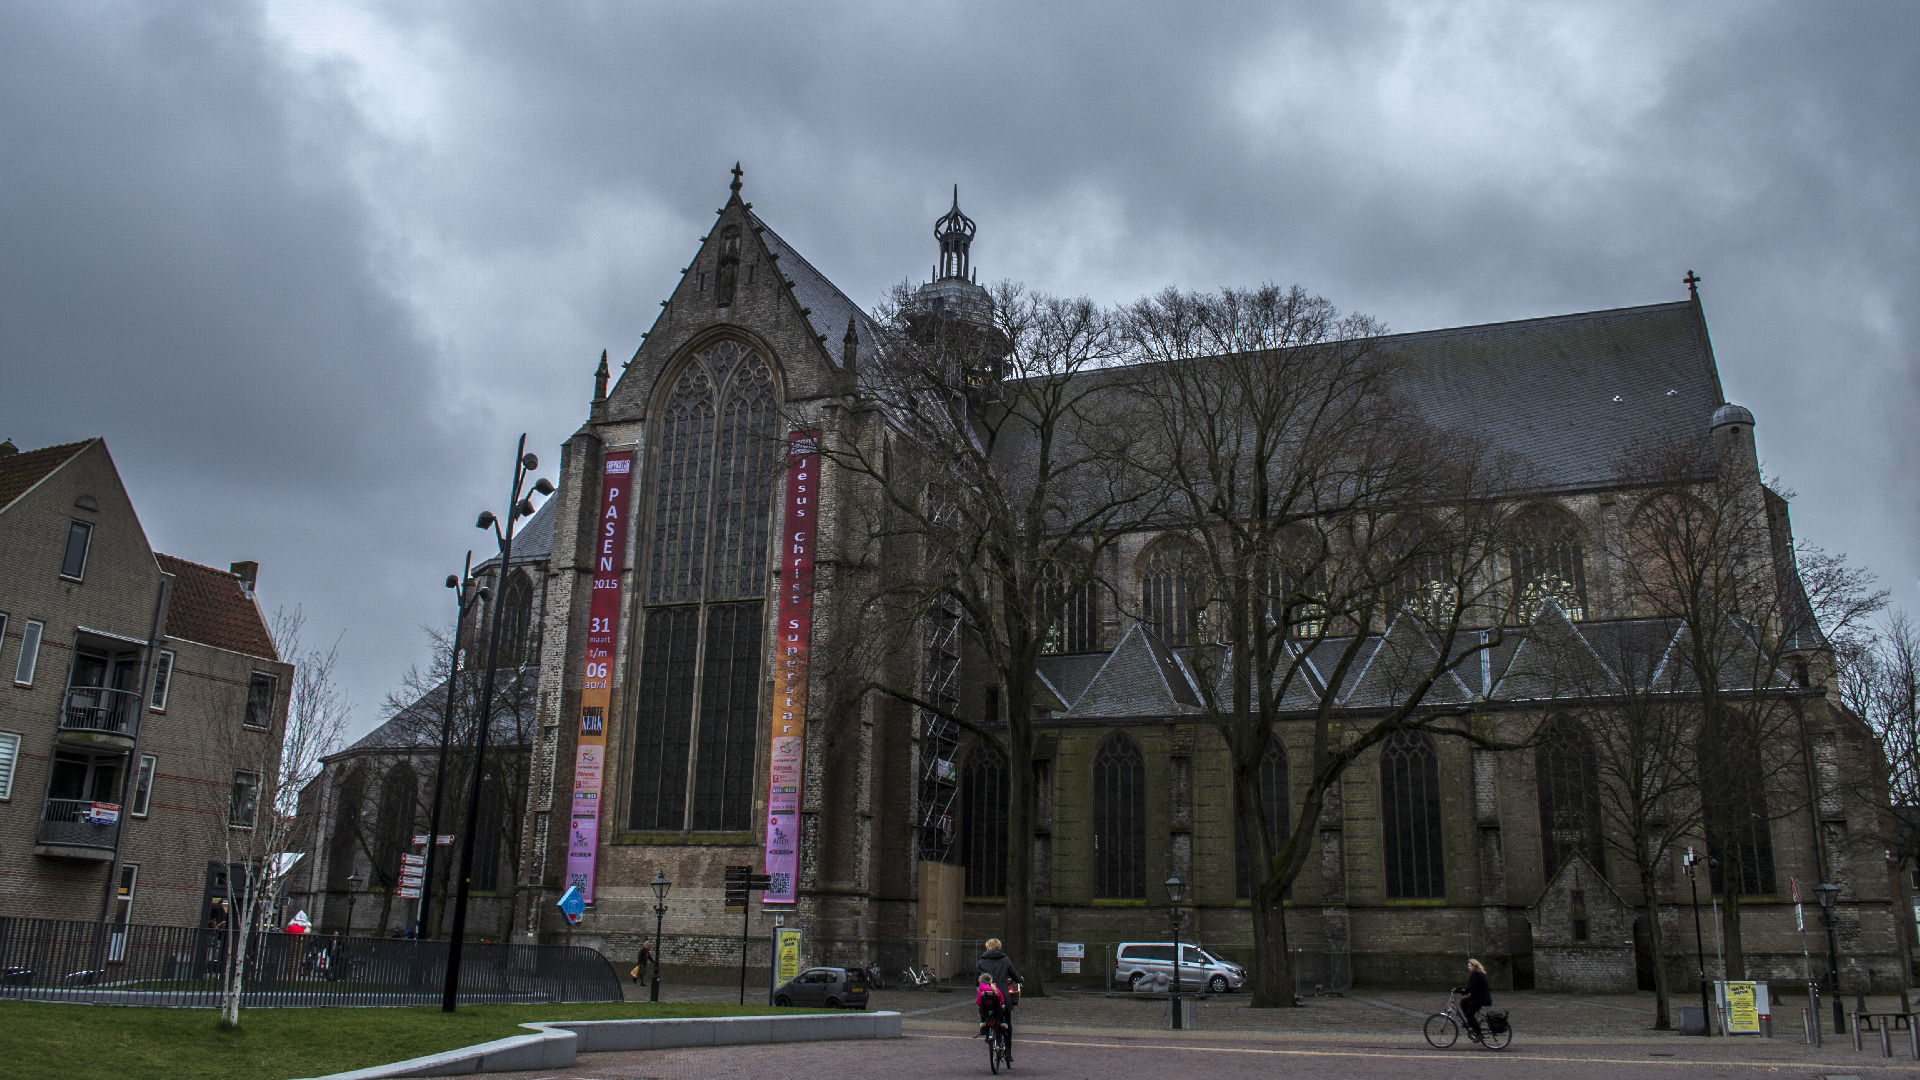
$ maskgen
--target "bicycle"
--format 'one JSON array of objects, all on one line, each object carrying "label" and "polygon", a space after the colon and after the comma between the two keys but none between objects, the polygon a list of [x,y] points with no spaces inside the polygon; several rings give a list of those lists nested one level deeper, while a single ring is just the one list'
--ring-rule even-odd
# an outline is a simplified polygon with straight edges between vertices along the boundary
[{"label": "bicycle", "polygon": [[[1456,1043],[1462,1028],[1467,1026],[1459,1004],[1465,993],[1464,988],[1452,988],[1446,1010],[1431,1015],[1426,1019],[1423,1032],[1429,1044],[1438,1049],[1450,1048]],[[1486,1049],[1499,1050],[1510,1044],[1513,1032],[1505,1011],[1484,1010],[1480,1015],[1482,1033],[1477,1041]]]},{"label": "bicycle", "polygon": [[986,1036],[990,1070],[996,1076],[1003,1065],[1010,1070],[1012,1066],[1009,1042],[1009,1026],[1004,1020],[994,1024]]},{"label": "bicycle", "polygon": [[911,966],[900,972],[901,989],[922,989],[933,985],[938,981],[932,969],[917,969]]}]

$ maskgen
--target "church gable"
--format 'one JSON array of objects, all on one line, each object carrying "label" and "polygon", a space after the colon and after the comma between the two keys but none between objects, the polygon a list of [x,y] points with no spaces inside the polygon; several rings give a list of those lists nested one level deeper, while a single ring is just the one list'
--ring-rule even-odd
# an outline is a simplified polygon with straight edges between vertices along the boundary
[{"label": "church gable", "polygon": [[[803,400],[833,391],[849,311],[856,320],[856,338],[872,339],[871,324],[837,288],[762,224],[741,196],[737,167],[731,195],[680,281],[609,395],[606,417],[609,421],[645,420],[662,391],[662,380],[678,373],[677,361],[689,346],[733,334],[770,351],[780,369],[788,401]],[[842,324],[834,335],[816,327],[834,318]]]}]

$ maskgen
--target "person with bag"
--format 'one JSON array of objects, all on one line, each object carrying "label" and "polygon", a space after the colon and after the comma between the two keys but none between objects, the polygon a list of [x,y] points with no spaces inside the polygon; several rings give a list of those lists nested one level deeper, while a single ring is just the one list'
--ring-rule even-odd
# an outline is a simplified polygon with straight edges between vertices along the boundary
[{"label": "person with bag", "polygon": [[1001,939],[993,938],[986,941],[983,953],[977,961],[976,968],[978,974],[990,977],[993,984],[1003,997],[1006,1009],[1007,1047],[1007,1063],[1012,1064],[1012,1038],[1011,1009],[1019,1003],[1019,986],[1023,980],[1003,950]]},{"label": "person with bag", "polygon": [[1489,981],[1484,966],[1476,959],[1468,959],[1469,976],[1461,1003],[1462,1014],[1467,1024],[1469,1038],[1477,1043],[1483,1039],[1478,1015],[1482,1009],[1492,1004]]},{"label": "person with bag", "polygon": [[645,978],[647,970],[653,959],[649,945],[643,940],[638,950],[636,967],[632,971],[633,981],[637,984]]}]

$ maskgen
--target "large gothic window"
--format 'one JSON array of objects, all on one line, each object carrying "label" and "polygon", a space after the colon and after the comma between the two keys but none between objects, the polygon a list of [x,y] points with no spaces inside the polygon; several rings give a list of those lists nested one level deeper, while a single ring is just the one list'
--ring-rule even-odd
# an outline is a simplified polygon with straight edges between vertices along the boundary
[{"label": "large gothic window", "polygon": [[1584,567],[1584,541],[1580,526],[1562,511],[1542,504],[1522,513],[1515,522],[1514,537],[1508,553],[1517,614],[1522,621],[1531,621],[1548,599],[1554,600],[1571,620],[1585,619],[1587,600]]},{"label": "large gothic window", "polygon": [[1185,646],[1193,643],[1196,623],[1204,618],[1204,600],[1199,574],[1199,561],[1191,546],[1181,542],[1162,542],[1154,547],[1142,562],[1139,574],[1142,600],[1142,619],[1147,628],[1169,644]]},{"label": "large gothic window", "polygon": [[959,842],[965,874],[965,893],[970,896],[997,897],[1005,895],[1008,792],[1007,769],[999,756],[985,746],[975,746],[961,775],[961,824]]},{"label": "large gothic window", "polygon": [[1713,889],[1724,896],[1727,890],[1726,870],[1731,859],[1737,858],[1739,869],[1739,892],[1743,895],[1769,895],[1777,890],[1769,813],[1765,793],[1764,767],[1760,749],[1736,737],[1716,739],[1703,735],[1700,742],[1703,813]]},{"label": "large gothic window", "polygon": [[1139,899],[1145,897],[1145,761],[1135,741],[1116,731],[1099,746],[1093,762],[1095,897],[1105,899]]},{"label": "large gothic window", "polygon": [[1279,627],[1290,637],[1308,639],[1319,638],[1327,629],[1325,545],[1321,538],[1305,528],[1293,527],[1283,534],[1277,543],[1274,570],[1268,579],[1268,615],[1271,625]]},{"label": "large gothic window", "polygon": [[414,769],[404,761],[390,768],[383,779],[378,821],[378,844],[374,853],[373,868],[382,886],[398,882],[401,868],[401,855],[411,851],[411,840],[414,830],[417,793],[417,778]]},{"label": "large gothic window", "polygon": [[771,509],[782,455],[777,430],[775,381],[770,363],[741,342],[721,341],[697,354],[673,383],[657,421],[642,655],[637,684],[630,828],[648,830],[744,830],[752,827],[752,784],[757,738]]},{"label": "large gothic window", "polygon": [[1069,572],[1055,563],[1042,574],[1040,603],[1048,607],[1058,605],[1059,609],[1050,624],[1042,649],[1047,654],[1088,652],[1098,648],[1098,620],[1097,585],[1090,580],[1068,595],[1067,591]]},{"label": "large gothic window", "polygon": [[533,590],[531,581],[524,572],[515,571],[508,580],[501,602],[500,658],[504,662],[517,665],[532,662],[532,610]]},{"label": "large gothic window", "polygon": [[1388,898],[1437,898],[1445,896],[1438,758],[1428,734],[1404,730],[1395,732],[1383,742],[1380,772],[1383,840]]},{"label": "large gothic window", "polygon": [[1542,726],[1536,750],[1537,780],[1546,874],[1550,875],[1577,851],[1604,874],[1605,864],[1597,765],[1594,748],[1586,733],[1565,716],[1553,716]]},{"label": "large gothic window", "polygon": [[[1261,763],[1258,778],[1270,841],[1275,852],[1284,844],[1289,830],[1289,790],[1286,753],[1276,732]],[[1256,880],[1255,868],[1252,864],[1250,839],[1240,827],[1237,812],[1232,810],[1229,802],[1230,812],[1234,813],[1234,829],[1236,840],[1236,897],[1243,899],[1251,898]],[[1259,875],[1264,878],[1264,867]]]},{"label": "large gothic window", "polygon": [[349,770],[336,795],[333,829],[329,842],[328,871],[328,888],[339,891],[349,890],[353,884],[348,881],[350,875],[356,876],[357,857],[364,843],[363,824],[366,796],[366,772],[361,766],[355,765]]},{"label": "large gothic window", "polygon": [[1416,518],[1400,523],[1387,538],[1381,555],[1388,560],[1393,575],[1390,608],[1385,614],[1388,621],[1405,611],[1428,624],[1444,624],[1450,622],[1458,605],[1458,590],[1454,587],[1452,571],[1442,547],[1442,532],[1433,522]]}]

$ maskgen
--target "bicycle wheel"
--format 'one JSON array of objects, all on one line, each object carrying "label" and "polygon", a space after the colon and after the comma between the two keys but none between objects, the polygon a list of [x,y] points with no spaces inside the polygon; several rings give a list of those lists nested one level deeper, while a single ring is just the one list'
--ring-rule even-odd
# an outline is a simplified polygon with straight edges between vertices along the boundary
[{"label": "bicycle wheel", "polygon": [[995,1075],[999,1074],[1001,1058],[1000,1037],[997,1031],[990,1031],[986,1039],[991,1073]]},{"label": "bicycle wheel", "polygon": [[1443,1013],[1430,1015],[1425,1022],[1424,1031],[1426,1041],[1435,1048],[1450,1048],[1457,1040],[1459,1033],[1459,1025],[1451,1016]]},{"label": "bicycle wheel", "polygon": [[1510,1022],[1505,1030],[1497,1034],[1488,1030],[1483,1034],[1482,1045],[1489,1049],[1497,1050],[1504,1049],[1511,1042],[1513,1031]]}]

